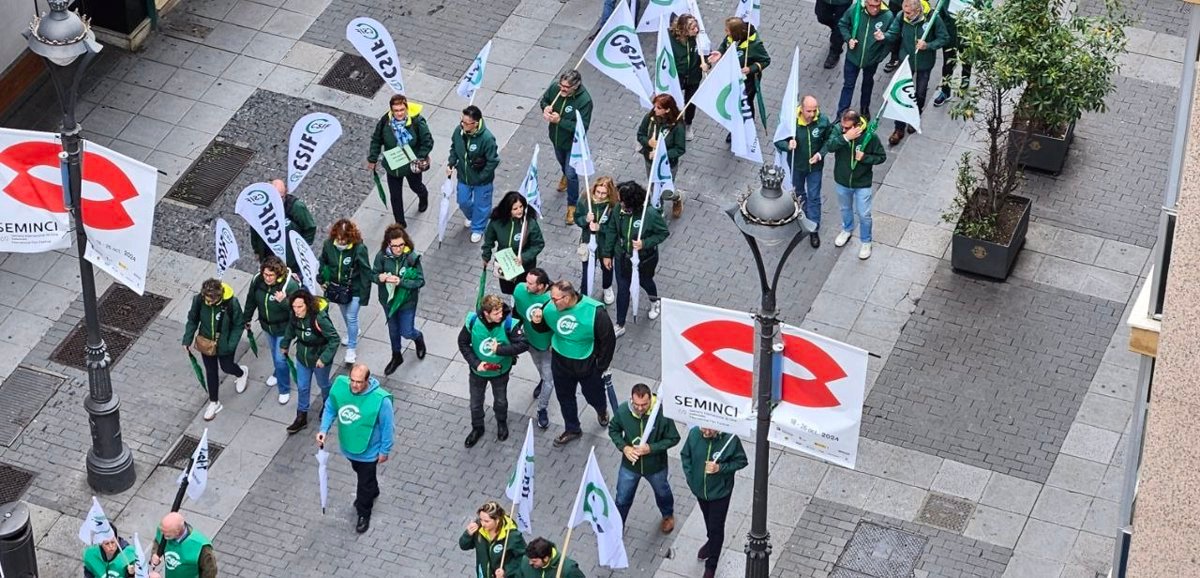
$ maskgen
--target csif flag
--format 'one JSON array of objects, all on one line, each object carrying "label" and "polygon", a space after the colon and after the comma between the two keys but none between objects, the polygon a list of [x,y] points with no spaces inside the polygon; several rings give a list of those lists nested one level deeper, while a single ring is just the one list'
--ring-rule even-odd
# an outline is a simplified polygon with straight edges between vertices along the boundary
[{"label": "csif flag", "polygon": [[744,84],[745,80],[742,76],[735,46],[730,44],[724,55],[697,89],[692,98],[693,105],[706,114],[731,133],[731,151],[739,157],[761,163],[762,158],[756,131],[750,112],[750,104],[745,95]]},{"label": "csif flag", "polygon": [[458,95],[473,103],[474,96],[477,91],[482,86],[487,62],[493,42],[489,40],[480,51],[477,56],[462,77],[456,91]]},{"label": "csif flag", "polygon": [[233,230],[223,218],[217,217],[214,222],[215,230],[215,252],[216,276],[219,280],[224,274],[240,257],[239,250]]},{"label": "csif flag", "polygon": [[772,141],[776,141],[795,138],[799,103],[798,86],[799,64],[799,47],[797,46],[794,51],[790,75],[781,104],[779,119]]},{"label": "csif flag", "polygon": [[135,531],[134,535],[135,551],[135,573],[134,578],[148,578],[150,565],[142,545],[139,534]]},{"label": "csif flag", "polygon": [[898,68],[883,94],[885,103],[882,109],[881,116],[909,124],[919,133],[921,132],[920,121],[920,111],[915,98],[915,85],[909,61],[906,57],[899,68]]},{"label": "csif flag", "polygon": [[658,134],[653,162],[651,164],[651,171],[649,176],[652,192],[651,204],[658,209],[661,205],[661,197],[663,192],[667,190],[675,191],[675,186],[665,143],[666,132]]},{"label": "csif flag", "polygon": [[569,165],[576,170],[579,175],[590,176],[594,174],[595,170],[587,138],[586,131],[582,118],[578,110],[575,110],[576,121],[569,161]]},{"label": "csif flag", "polygon": [[658,43],[656,55],[656,71],[654,79],[654,90],[656,94],[670,94],[681,109],[685,106],[685,98],[681,88],[666,17],[662,16],[660,20],[657,39]]},{"label": "csif flag", "polygon": [[540,145],[535,143],[535,148],[525,176],[520,185],[518,190],[525,198],[530,207],[534,209],[539,215],[542,213],[540,191],[538,185],[538,170],[537,161],[540,150]]},{"label": "csif flag", "polygon": [[650,98],[653,92],[646,60],[634,27],[634,22],[628,4],[619,1],[609,19],[597,34],[584,55],[584,59],[601,72],[638,95],[644,108],[652,108]]},{"label": "csif flag", "polygon": [[682,14],[687,13],[689,9],[689,0],[649,0],[638,23],[637,32],[653,32],[660,19],[665,19],[669,22],[676,16]]},{"label": "csif flag", "polygon": [[515,504],[513,515],[518,528],[522,532],[528,534],[532,532],[531,523],[531,515],[533,504],[535,463],[534,446],[533,419],[528,424],[526,437],[513,472],[508,481],[506,489],[506,496]]},{"label": "csif flag", "polygon": [[191,457],[191,464],[187,473],[180,476],[186,475],[188,481],[187,492],[188,497],[195,501],[200,499],[207,485],[207,479],[210,463],[209,446],[206,427],[199,442]]},{"label": "csif flag", "polygon": [[292,130],[289,141],[289,155],[287,189],[290,194],[295,190],[317,162],[342,135],[341,123],[331,114],[320,112],[306,115],[298,120]]},{"label": "csif flag", "polygon": [[608,489],[596,460],[593,446],[590,452],[575,500],[567,528],[573,528],[584,522],[589,522],[596,536],[598,551],[598,561],[600,565],[615,569],[628,568],[628,557],[623,541],[623,523],[612,494]]},{"label": "csif flag", "polygon": [[273,185],[261,182],[248,185],[238,196],[235,206],[235,212],[245,220],[277,257],[286,262],[287,242],[283,199]]},{"label": "csif flag", "polygon": [[697,0],[687,0],[688,4],[688,12],[696,18],[699,32],[696,38],[697,48],[698,53],[701,58],[706,58],[712,49],[711,42],[708,37],[702,15],[698,5]]},{"label": "csif flag", "polygon": [[405,90],[399,58],[394,41],[385,27],[379,21],[366,17],[358,17],[349,22],[346,29],[346,37],[360,54],[364,58],[368,61],[394,92],[398,94],[405,94]]},{"label": "csif flag", "polygon": [[738,0],[735,12],[735,16],[751,24],[756,28],[760,27],[761,15],[761,0]]},{"label": "csif flag", "polygon": [[288,237],[291,248],[295,255],[302,283],[311,292],[315,292],[317,288],[317,276],[319,268],[319,262],[308,243],[298,231],[290,231]]},{"label": "csif flag", "polygon": [[87,545],[91,545],[98,544],[104,540],[111,539],[116,537],[109,520],[105,514],[97,498],[93,495],[93,501],[86,517],[80,527],[78,535],[79,539]]}]

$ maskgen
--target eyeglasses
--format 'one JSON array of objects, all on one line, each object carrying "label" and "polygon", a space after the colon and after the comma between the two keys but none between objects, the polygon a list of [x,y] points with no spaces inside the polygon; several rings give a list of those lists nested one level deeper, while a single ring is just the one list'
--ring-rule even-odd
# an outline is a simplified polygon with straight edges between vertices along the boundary
[{"label": "eyeglasses", "polygon": [[400,249],[405,248],[406,244],[402,242],[400,243],[389,243],[389,247],[395,249]]},{"label": "eyeglasses", "polygon": [[551,295],[551,300],[556,303],[560,301],[568,299],[566,295],[563,295],[558,297]]}]

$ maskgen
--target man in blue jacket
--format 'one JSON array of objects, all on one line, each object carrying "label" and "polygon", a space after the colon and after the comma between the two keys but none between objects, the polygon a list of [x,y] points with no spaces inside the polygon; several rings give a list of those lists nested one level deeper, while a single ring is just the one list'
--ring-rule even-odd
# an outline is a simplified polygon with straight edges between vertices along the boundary
[{"label": "man in blue jacket", "polygon": [[323,448],[328,430],[337,419],[339,444],[343,454],[349,461],[357,476],[357,490],[354,505],[358,515],[356,532],[363,533],[369,528],[373,503],[380,493],[377,478],[377,466],[387,461],[392,448],[394,431],[392,394],[380,386],[365,364],[355,363],[348,376],[339,376],[334,380],[323,414],[320,430],[316,435],[317,444]]}]

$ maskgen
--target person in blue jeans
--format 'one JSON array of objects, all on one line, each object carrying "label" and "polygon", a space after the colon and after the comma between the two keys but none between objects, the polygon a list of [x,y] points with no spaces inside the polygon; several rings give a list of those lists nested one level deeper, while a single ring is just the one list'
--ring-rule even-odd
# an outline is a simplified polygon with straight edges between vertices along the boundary
[{"label": "person in blue jeans", "polygon": [[478,243],[482,240],[492,206],[493,186],[495,171],[499,164],[498,150],[495,139],[486,126],[480,109],[472,105],[463,109],[459,126],[454,129],[446,170],[448,179],[458,172],[457,202],[465,220],[465,226],[471,230],[471,243]]},{"label": "person in blue jeans", "polygon": [[[615,501],[623,522],[626,520],[636,494],[638,484],[643,477],[648,481],[655,495],[655,500],[661,514],[660,532],[670,534],[675,526],[673,511],[674,502],[668,478],[668,449],[678,444],[681,438],[674,422],[660,412],[653,412],[653,405],[660,402],[645,383],[638,383],[632,387],[630,400],[618,406],[608,425],[609,437],[623,456],[618,475]],[[651,425],[650,419],[653,414],[654,420]]]},{"label": "person in blue jeans", "polygon": [[579,181],[577,173],[570,163],[570,158],[576,126],[576,112],[583,123],[585,134],[589,127],[593,111],[593,101],[589,93],[582,83],[582,75],[576,70],[568,70],[560,75],[557,80],[549,85],[539,100],[539,105],[542,109],[543,118],[548,124],[548,135],[554,150],[555,157],[563,174],[558,184],[557,192],[567,192],[567,208],[565,223],[569,225],[574,224],[574,218],[579,195]]},{"label": "person in blue jeans", "polygon": [[887,58],[890,46],[885,35],[892,22],[893,14],[882,0],[866,0],[865,3],[856,3],[839,19],[838,24],[841,34],[846,40],[848,50],[843,69],[843,82],[837,110],[838,116],[851,106],[855,86],[861,73],[860,113],[865,116],[871,114],[871,98],[874,87],[874,77],[880,64]]},{"label": "person in blue jeans", "polygon": [[861,244],[858,256],[864,260],[870,258],[872,251],[872,206],[873,167],[886,161],[886,152],[876,134],[866,135],[867,121],[856,111],[849,109],[842,114],[840,122],[841,134],[829,138],[825,147],[826,152],[835,154],[834,176],[842,218],[842,230],[835,239],[835,247],[844,247],[853,235],[856,214],[858,219]]},{"label": "person in blue jeans", "polygon": [[307,427],[310,402],[311,381],[315,377],[324,399],[328,398],[330,387],[330,374],[339,343],[339,335],[328,315],[328,304],[324,298],[314,296],[307,289],[297,289],[288,298],[292,313],[280,347],[281,353],[286,357],[293,342],[297,345],[294,363],[298,394],[296,419],[287,428],[288,434],[294,434]]},{"label": "person in blue jeans", "polygon": [[[819,228],[821,219],[822,203],[821,191],[824,162],[822,152],[826,142],[833,131],[829,122],[824,115],[820,113],[817,98],[806,94],[797,110],[795,137],[775,141],[776,149],[787,154],[796,197],[803,204],[805,216]],[[810,238],[810,244],[814,249],[820,246],[819,231],[814,231]]]},{"label": "person in blue jeans", "polygon": [[383,308],[388,325],[392,356],[384,371],[389,377],[403,362],[402,338],[406,338],[414,342],[417,359],[425,359],[426,345],[422,333],[414,326],[419,291],[425,283],[419,255],[415,251],[413,243],[405,228],[398,224],[391,224],[385,230],[379,253],[374,258],[373,273],[374,281],[378,287],[378,299]]},{"label": "person in blue jeans", "polygon": [[289,295],[300,288],[300,283],[284,263],[276,256],[272,255],[265,258],[261,264],[260,271],[251,281],[245,299],[243,317],[247,334],[251,331],[250,323],[257,310],[259,324],[272,357],[274,372],[266,381],[267,387],[274,386],[278,388],[278,400],[281,405],[286,405],[290,400],[291,379],[286,359],[281,351],[280,346],[291,316],[291,309],[288,299]]},{"label": "person in blue jeans", "polygon": [[358,315],[361,307],[369,304],[371,293],[371,263],[361,232],[355,223],[349,219],[341,218],[333,224],[318,260],[319,264],[316,281],[322,287],[326,301],[337,304],[347,328],[346,335],[341,337],[341,345],[346,347],[344,362],[349,365],[356,361],[357,345],[360,334]]}]

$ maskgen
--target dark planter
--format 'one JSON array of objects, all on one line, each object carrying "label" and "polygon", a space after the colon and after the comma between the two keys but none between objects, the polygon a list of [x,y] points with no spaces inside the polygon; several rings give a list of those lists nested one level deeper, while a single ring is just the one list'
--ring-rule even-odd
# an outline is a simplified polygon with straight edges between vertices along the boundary
[{"label": "dark planter", "polygon": [[1026,237],[1031,207],[1030,199],[1010,194],[1008,201],[1023,204],[1021,214],[1009,244],[999,244],[986,241],[972,239],[955,233],[952,238],[951,247],[951,265],[955,271],[964,272],[1004,281],[1010,273]]},{"label": "dark planter", "polygon": [[1028,135],[1025,148],[1020,157],[1019,162],[1024,167],[1054,174],[1060,174],[1066,162],[1069,147],[1073,139],[1073,134],[1075,123],[1071,122],[1064,136],[1056,137],[1034,133],[1030,134],[1019,128],[1013,127],[1009,146],[1013,147]]}]

